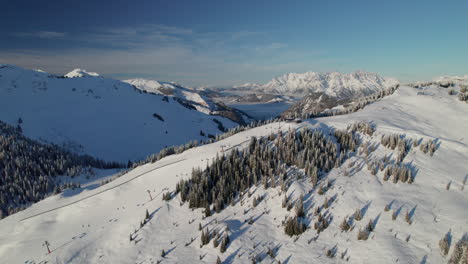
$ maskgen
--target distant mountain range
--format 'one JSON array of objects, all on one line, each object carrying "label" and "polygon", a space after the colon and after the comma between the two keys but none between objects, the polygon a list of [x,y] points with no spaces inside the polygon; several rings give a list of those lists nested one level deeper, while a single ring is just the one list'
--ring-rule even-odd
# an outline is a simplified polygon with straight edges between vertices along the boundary
[{"label": "distant mountain range", "polygon": [[249,83],[234,87],[233,90],[244,90],[274,94],[280,94],[301,97],[310,93],[323,93],[329,96],[342,99],[344,98],[364,96],[383,90],[398,83],[397,79],[382,77],[377,74],[363,71],[357,71],[353,73],[340,73],[336,72],[320,73],[315,72],[297,73],[288,73],[275,78],[264,84],[257,84]]}]

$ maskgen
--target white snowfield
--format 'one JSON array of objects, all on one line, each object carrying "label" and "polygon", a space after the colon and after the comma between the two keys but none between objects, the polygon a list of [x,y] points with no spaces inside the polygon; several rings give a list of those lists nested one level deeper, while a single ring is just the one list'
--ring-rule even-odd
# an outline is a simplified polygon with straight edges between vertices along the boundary
[{"label": "white snowfield", "polygon": [[[118,80],[96,77],[58,78],[49,74],[3,64],[0,68],[0,120],[15,126],[22,120],[21,126],[25,135],[34,139],[39,139],[65,146],[70,149],[86,153],[105,160],[125,162],[144,158],[148,155],[157,152],[167,146],[184,144],[191,140],[207,140],[207,134],[221,134],[217,124],[211,119],[215,118],[223,123],[226,128],[232,128],[237,124],[228,119],[187,108],[171,98],[165,101],[161,95],[143,93],[129,84]],[[159,115],[164,121],[160,120],[155,114]],[[201,136],[201,129],[206,136]]]},{"label": "white snowfield", "polygon": [[[446,89],[432,87],[425,90],[425,95],[418,95],[419,90],[404,86],[391,95],[353,114],[309,120],[300,124],[286,123],[273,123],[236,134],[222,141],[188,150],[180,154],[167,157],[155,163],[141,166],[106,185],[68,197],[61,195],[53,196],[0,221],[0,263],[9,263],[158,263],[215,263],[217,256],[225,263],[249,263],[252,255],[262,255],[262,263],[272,263],[273,259],[265,254],[268,247],[275,249],[275,259],[287,263],[446,263],[448,258],[441,255],[438,245],[440,239],[450,230],[452,237],[451,255],[454,245],[468,229],[468,190],[462,190],[462,183],[468,172],[468,104],[458,101],[455,96],[449,96]],[[432,157],[416,148],[412,149],[403,162],[412,162],[417,169],[413,184],[385,182],[380,171],[375,177],[369,173],[362,155],[353,156],[340,167],[332,170],[326,178],[335,180],[331,189],[324,195],[318,195],[315,189],[307,196],[312,187],[309,179],[297,180],[287,191],[294,201],[303,193],[306,198],[304,205],[307,213],[314,223],[313,208],[322,204],[326,197],[335,199],[328,211],[333,217],[329,227],[318,235],[312,227],[296,239],[285,235],[281,221],[295,212],[280,207],[284,194],[278,195],[280,187],[264,190],[261,186],[251,188],[254,193],[250,198],[244,195],[243,207],[240,202],[202,220],[202,209],[190,210],[187,204],[180,206],[179,195],[167,202],[161,200],[163,190],[174,190],[177,182],[190,176],[193,167],[205,167],[222,149],[243,148],[251,137],[306,127],[326,129],[330,126],[341,128],[360,120],[373,121],[378,128],[373,137],[362,136],[362,140],[377,144],[378,148],[368,158],[377,160],[393,151],[379,145],[381,134],[400,133],[409,138],[439,139],[440,145]],[[223,254],[210,243],[200,249],[199,223],[210,230],[229,228],[231,242]],[[356,209],[362,209],[364,219],[354,222],[352,231],[342,232],[339,226],[344,217],[352,215]],[[357,230],[365,227],[371,219],[376,227],[367,240],[357,240]],[[265,199],[252,209],[252,198],[265,193]],[[147,209],[152,218],[140,231],[140,223],[144,218]],[[80,200],[84,200],[32,218],[28,217]],[[326,256],[326,250],[336,247],[336,255],[333,259]],[[47,240],[50,244],[51,254],[41,245]],[[129,235],[138,229],[134,242],[130,242]],[[405,221],[406,211],[410,214],[412,225]],[[392,210],[399,212],[396,220],[392,220]],[[256,221],[251,225],[245,222],[252,217]],[[387,212],[383,208],[389,204],[391,210]],[[155,200],[149,200],[148,189]],[[351,169],[349,164],[354,161],[356,165]],[[165,257],[160,257],[163,249],[166,253]],[[445,188],[451,182],[450,190]],[[345,169],[350,175],[345,177]],[[103,193],[86,198],[99,192]]]},{"label": "white snowfield", "polygon": [[303,96],[308,93],[313,92],[322,92],[330,96],[341,98],[350,97],[365,96],[385,89],[399,83],[396,79],[382,77],[377,74],[363,71],[355,71],[357,72],[347,74],[336,72],[319,73],[315,72],[297,73],[288,73],[273,79],[267,83],[263,84],[256,84],[248,83],[234,88],[240,89],[252,89],[264,92],[299,96]]}]

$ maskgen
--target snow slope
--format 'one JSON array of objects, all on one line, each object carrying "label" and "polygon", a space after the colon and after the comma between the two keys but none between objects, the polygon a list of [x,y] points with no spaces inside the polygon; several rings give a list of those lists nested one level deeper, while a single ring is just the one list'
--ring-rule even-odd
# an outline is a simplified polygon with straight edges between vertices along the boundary
[{"label": "snow slope", "polygon": [[[237,124],[226,118],[211,115],[188,108],[174,99],[165,100],[164,96],[144,93],[127,83],[112,79],[91,77],[61,78],[44,73],[3,64],[0,68],[0,120],[16,126],[21,117],[23,131],[26,136],[66,146],[70,149],[88,154],[104,159],[124,162],[143,158],[150,154],[157,152],[166,146],[184,144],[191,140],[208,139],[200,134],[201,129],[207,135],[220,133],[218,126],[212,119],[215,118],[222,122],[227,129]],[[83,71],[73,71],[78,77]],[[164,121],[158,119],[154,114],[159,115]]]},{"label": "snow slope", "polygon": [[[393,94],[353,114],[309,120],[300,124],[286,123],[273,123],[242,132],[218,142],[188,150],[180,154],[167,157],[153,164],[144,165],[108,184],[92,190],[85,190],[74,196],[53,196],[0,221],[0,258],[2,263],[155,263],[214,263],[218,255],[224,263],[248,263],[251,255],[260,255],[263,263],[272,263],[272,259],[266,255],[267,247],[274,248],[276,260],[287,263],[444,263],[448,260],[439,253],[438,242],[450,229],[454,245],[468,229],[468,192],[461,189],[463,179],[468,177],[468,137],[468,105],[447,94],[446,90],[434,86],[426,89],[424,94],[420,94],[418,89],[403,86]],[[251,136],[264,136],[278,131],[308,127],[328,131],[330,126],[341,128],[360,120],[372,120],[377,128],[373,136],[362,135],[362,140],[376,146],[376,150],[367,158],[357,153],[340,167],[332,170],[327,177],[333,185],[324,195],[318,195],[307,179],[298,179],[287,191],[294,201],[304,192],[306,212],[310,215],[314,207],[321,205],[326,197],[335,199],[328,211],[333,217],[329,227],[319,234],[312,227],[296,239],[285,235],[280,221],[293,214],[280,206],[284,194],[279,195],[280,187],[264,190],[261,186],[251,189],[254,194],[210,217],[202,219],[202,209],[190,210],[186,204],[180,206],[178,196],[166,203],[160,199],[164,190],[173,190],[180,178],[188,178],[194,166],[204,168],[211,159],[220,154],[221,147],[230,150],[245,147]],[[375,177],[365,168],[366,160],[378,159],[393,152],[379,144],[381,135],[400,132],[410,138],[439,139],[440,146],[432,157],[423,153],[417,148],[412,149],[405,159],[418,169],[413,184],[384,182],[380,171]],[[222,253],[211,243],[200,249],[199,222],[204,228],[223,230],[228,225],[231,241],[226,252]],[[364,218],[360,221],[354,221],[352,231],[342,232],[339,226],[344,217],[351,215],[357,209],[361,209]],[[371,219],[376,227],[367,241],[357,241],[357,232],[367,224]],[[21,221],[42,212],[82,199],[100,192],[100,194],[62,208]],[[256,207],[251,208],[253,198],[264,193],[266,198]],[[147,208],[152,218],[141,230],[139,224],[143,219]],[[326,249],[336,248],[336,258],[329,258],[325,255]],[[50,241],[52,253],[47,255],[42,243],[46,240]],[[129,242],[129,235],[137,229],[135,241]],[[408,210],[412,223],[408,225],[404,216]],[[392,221],[392,210],[398,211],[398,218]],[[251,225],[244,222],[251,217],[256,221]],[[149,201],[147,189],[156,199]],[[384,207],[389,204],[391,211],[385,212]],[[166,256],[161,258],[161,250],[165,250]],[[452,186],[446,191],[446,186],[450,181]]]},{"label": "snow slope", "polygon": [[359,71],[345,74],[337,72],[317,73],[318,72],[295,73],[288,73],[275,78],[264,84],[247,84],[235,87],[237,89],[251,89],[261,91],[267,93],[275,93],[299,96],[303,96],[309,93],[324,93],[330,96],[341,98],[363,96],[380,91],[386,88],[394,85],[398,83],[396,79],[382,77],[374,73]]}]

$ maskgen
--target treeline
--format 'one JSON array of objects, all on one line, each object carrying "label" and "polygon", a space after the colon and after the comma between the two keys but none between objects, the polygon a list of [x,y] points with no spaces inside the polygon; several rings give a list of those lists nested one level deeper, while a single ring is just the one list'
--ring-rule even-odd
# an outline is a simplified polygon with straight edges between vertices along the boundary
[{"label": "treeline", "polygon": [[191,178],[187,180],[181,180],[176,187],[176,192],[180,193],[182,202],[188,202],[190,208],[205,208],[205,213],[210,214],[212,204],[214,210],[218,212],[231,203],[235,202],[239,194],[247,192],[251,186],[262,184],[264,188],[274,187],[278,185],[284,186],[287,179],[287,166],[294,166],[303,169],[315,187],[321,176],[342,163],[347,156],[347,151],[356,151],[358,139],[354,132],[337,131],[332,135],[325,135],[318,130],[303,129],[299,131],[292,130],[284,134],[281,133],[260,138],[252,138],[247,148],[242,151],[234,150],[225,156],[215,158],[210,165],[203,170],[199,169],[193,169]]},{"label": "treeline", "polygon": [[59,186],[56,179],[58,176],[67,175],[73,177],[81,174],[91,167],[104,169],[113,168],[121,168],[125,166],[115,162],[106,162],[87,155],[80,155],[74,154],[54,144],[44,144],[28,138],[22,135],[20,126],[14,127],[0,121],[0,218],[13,213],[19,210],[29,204],[43,199],[53,192],[58,193],[64,187],[71,187],[69,183]]}]

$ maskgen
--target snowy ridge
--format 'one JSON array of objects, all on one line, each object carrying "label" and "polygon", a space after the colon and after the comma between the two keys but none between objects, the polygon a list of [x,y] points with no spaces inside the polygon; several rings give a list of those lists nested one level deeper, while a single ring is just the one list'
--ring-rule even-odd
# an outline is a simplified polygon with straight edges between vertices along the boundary
[{"label": "snowy ridge", "polygon": [[380,91],[388,87],[395,85],[399,82],[392,78],[385,78],[373,73],[361,71],[355,71],[357,72],[344,74],[337,72],[319,73],[315,72],[297,73],[288,73],[273,79],[267,83],[263,84],[247,84],[235,87],[238,89],[252,89],[268,93],[275,93],[302,96],[308,93],[324,93],[330,96],[339,98],[363,96]]},{"label": "snowy ridge", "polygon": [[[308,120],[300,124],[282,122],[269,124],[242,132],[220,141],[188,150],[180,154],[169,156],[155,163],[138,167],[105,186],[79,192],[74,195],[56,195],[40,202],[25,210],[0,221],[0,259],[5,263],[135,263],[215,263],[218,257],[225,263],[250,263],[252,257],[258,257],[259,263],[308,263],[312,262],[322,263],[446,263],[454,251],[454,246],[467,231],[468,218],[466,181],[468,168],[465,162],[468,158],[468,105],[447,94],[446,88],[428,87],[425,94],[418,93],[418,89],[402,86],[393,94],[353,114]],[[175,194],[170,201],[162,201],[162,194],[175,190],[178,181],[189,178],[193,168],[204,168],[217,156],[223,156],[222,149],[228,151],[246,148],[251,137],[267,136],[280,130],[284,133],[291,130],[318,129],[327,135],[333,127],[343,129],[358,121],[372,122],[377,130],[371,135],[359,132],[361,145],[374,149],[368,154],[360,150],[349,157],[344,164],[331,170],[320,184],[329,186],[321,195],[311,184],[310,178],[297,178],[283,193],[280,186],[264,189],[263,184],[250,188],[247,194],[221,211],[205,218],[202,209],[189,209],[187,203],[180,205],[180,195]],[[417,169],[414,173],[414,183],[383,181],[384,172],[378,170],[374,176],[367,167],[368,163],[378,162],[387,157],[394,159],[397,152],[380,144],[382,135],[402,134],[408,139],[436,140],[439,144],[433,156],[423,153],[419,147],[411,147],[403,161]],[[284,233],[283,220],[296,213],[281,206],[284,194],[294,203],[303,193],[306,218],[310,219],[309,228],[299,236],[289,237]],[[200,223],[203,230],[229,233],[230,240],[224,253],[211,242],[200,248],[201,232],[198,228]],[[322,207],[322,211],[330,225],[319,234],[313,227],[318,217],[313,211],[318,207]],[[438,243],[449,232],[452,241],[448,256],[441,254]],[[359,231],[368,227],[370,222],[373,229],[367,240],[357,240]],[[340,226],[344,219],[350,219],[350,229],[343,232]],[[26,218],[60,206],[65,207],[21,221]],[[304,175],[302,170],[292,170],[292,177]],[[42,245],[46,239],[50,244],[51,254]],[[260,196],[264,197],[254,208],[253,199]],[[353,215],[358,209],[363,219],[357,220]],[[141,226],[147,209],[149,213],[147,223]],[[116,188],[77,202],[112,187]],[[150,200],[147,189],[154,199]]]},{"label": "snowy ridge", "polygon": [[171,97],[186,102],[197,109],[197,111],[207,114],[220,115],[240,124],[250,123],[251,118],[244,113],[236,109],[227,106],[221,103],[215,103],[204,91],[200,89],[188,88],[172,82],[165,82],[153,80],[141,79],[131,79],[123,81],[130,84],[142,91],[149,93],[158,94]]},{"label": "snowy ridge", "polygon": [[132,79],[124,80],[124,82],[128,83],[143,91],[150,93],[158,94],[175,97],[194,102],[196,107],[198,111],[206,113],[215,110],[215,105],[207,98],[201,95],[200,95],[199,91],[181,86],[175,83],[167,82],[163,82],[154,80],[150,80],[138,78],[139,79]]},{"label": "snowy ridge", "polygon": [[216,135],[221,132],[213,119],[217,119],[228,129],[237,124],[226,118],[194,110],[193,106],[159,95],[145,93],[122,81],[104,78],[65,78],[9,65],[5,65],[0,68],[0,120],[16,127],[20,120],[24,136],[66,146],[70,150],[91,155],[102,159],[123,162],[144,158],[148,155],[155,153],[167,146],[184,144],[191,140],[207,140],[208,134]]},{"label": "snowy ridge", "polygon": [[464,84],[468,84],[468,75],[463,75],[465,76],[442,76],[434,78],[433,80],[438,83],[447,83]]}]

